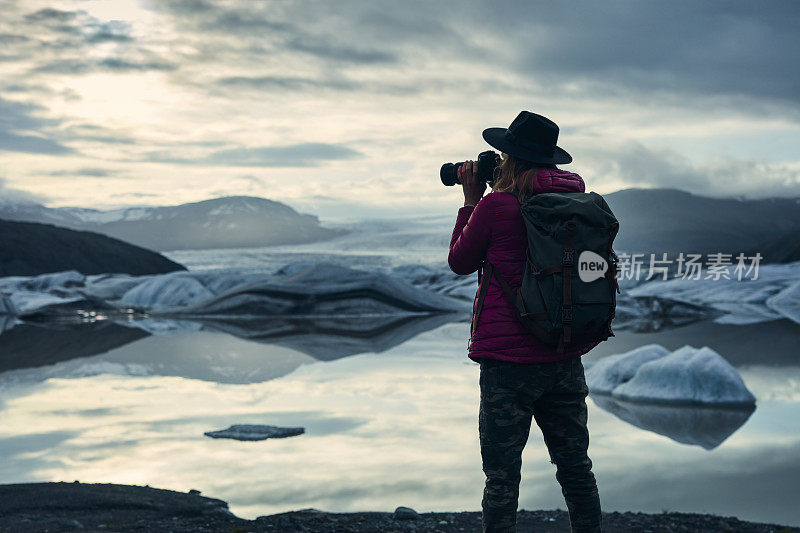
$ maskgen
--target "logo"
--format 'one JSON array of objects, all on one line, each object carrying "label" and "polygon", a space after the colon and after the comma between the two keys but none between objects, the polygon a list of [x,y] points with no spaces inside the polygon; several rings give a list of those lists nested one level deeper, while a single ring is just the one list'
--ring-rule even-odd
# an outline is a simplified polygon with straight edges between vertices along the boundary
[{"label": "logo", "polygon": [[578,260],[578,271],[581,281],[586,282],[590,282],[603,277],[608,269],[608,264],[603,257],[591,251],[586,250],[580,253]]}]

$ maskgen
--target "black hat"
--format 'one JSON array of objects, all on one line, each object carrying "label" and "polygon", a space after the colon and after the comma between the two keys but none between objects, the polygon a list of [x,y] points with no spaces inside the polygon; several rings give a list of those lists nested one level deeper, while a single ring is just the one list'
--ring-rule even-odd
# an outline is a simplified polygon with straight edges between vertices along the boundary
[{"label": "black hat", "polygon": [[514,120],[508,128],[488,128],[483,131],[483,137],[486,142],[495,148],[512,156],[537,163],[556,164],[564,164],[572,162],[572,156],[564,150],[556,145],[560,128],[551,120],[541,115],[523,110]]}]

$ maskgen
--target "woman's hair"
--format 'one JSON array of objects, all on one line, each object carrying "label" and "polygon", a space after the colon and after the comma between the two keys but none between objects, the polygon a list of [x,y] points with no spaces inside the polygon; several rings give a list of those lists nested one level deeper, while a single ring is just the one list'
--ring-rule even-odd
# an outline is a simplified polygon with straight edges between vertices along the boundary
[{"label": "woman's hair", "polygon": [[514,189],[520,190],[519,199],[520,203],[524,202],[526,195],[533,190],[533,181],[539,168],[558,168],[553,164],[536,163],[512,156],[508,154],[504,154],[504,159],[496,172],[499,172],[492,188],[493,192],[509,192]]}]

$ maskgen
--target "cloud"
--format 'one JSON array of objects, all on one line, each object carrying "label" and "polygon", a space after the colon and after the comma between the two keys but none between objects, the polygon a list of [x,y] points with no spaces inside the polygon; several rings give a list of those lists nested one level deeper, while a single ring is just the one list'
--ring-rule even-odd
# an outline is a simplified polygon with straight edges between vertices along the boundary
[{"label": "cloud", "polygon": [[275,89],[284,90],[301,90],[312,89],[341,90],[356,90],[360,84],[345,80],[327,80],[289,76],[267,75],[265,76],[233,76],[220,78],[212,82],[213,84],[223,88],[227,87],[232,88],[243,88],[259,90],[271,90]]},{"label": "cloud", "polygon": [[361,156],[360,152],[342,145],[310,142],[279,146],[242,147],[220,150],[200,158],[186,157],[177,155],[173,152],[154,152],[147,155],[146,161],[196,165],[271,167],[312,167],[327,161],[351,159]]},{"label": "cloud", "polygon": [[136,145],[137,139],[128,132],[110,128],[96,124],[88,123],[73,123],[66,126],[61,130],[63,136],[79,141],[86,141],[92,143],[112,144],[121,145]]},{"label": "cloud", "polygon": [[73,153],[75,151],[51,139],[30,135],[18,135],[6,132],[0,132],[0,151],[21,152],[28,153],[57,155]]},{"label": "cloud", "polygon": [[63,23],[71,21],[75,19],[79,12],[75,11],[68,11],[51,8],[44,8],[34,12],[25,15],[25,19],[29,21],[42,21],[50,23],[54,22]]},{"label": "cloud", "polygon": [[15,202],[33,203],[44,204],[48,201],[47,197],[11,187],[7,185],[7,179],[0,177],[0,198]]},{"label": "cloud", "polygon": [[142,198],[156,197],[161,196],[158,194],[141,192],[128,192],[124,193],[114,193],[110,194],[110,197],[119,198],[129,198],[127,197]]},{"label": "cloud", "polygon": [[[68,11],[49,8],[45,8],[25,15],[24,20],[34,27],[32,33],[41,33],[42,29],[46,28],[54,32],[79,37],[86,43],[125,42],[133,41],[130,24],[122,20],[113,20],[106,22],[102,22],[82,10]],[[61,44],[68,44],[68,42],[61,41]]]},{"label": "cloud", "polygon": [[627,0],[598,3],[590,0],[558,3],[510,2],[477,3],[475,12],[485,19],[479,31],[500,36],[503,28],[510,39],[503,41],[498,50],[498,59],[511,69],[527,73],[531,80],[547,79],[550,85],[582,84],[587,92],[602,89],[621,95],[634,94],[641,98],[654,98],[653,90],[705,97],[717,95],[743,95],[754,98],[777,100],[784,104],[795,102],[800,89],[800,21],[796,2],[779,0],[768,4],[726,0],[714,2],[643,2]]},{"label": "cloud", "polygon": [[60,74],[81,75],[97,72],[170,71],[178,68],[177,64],[163,59],[149,43],[137,41],[134,37],[131,23],[124,20],[102,21],[83,10],[63,10],[51,8],[45,8],[23,15],[21,24],[8,28],[26,32],[20,37],[18,33],[0,32],[0,37],[18,57],[28,57],[29,74]]},{"label": "cloud", "polygon": [[108,177],[114,175],[110,170],[99,168],[94,168],[89,167],[85,168],[80,168],[72,170],[61,170],[50,172],[49,175],[54,176],[69,176],[92,177]]},{"label": "cloud", "polygon": [[705,165],[693,164],[690,160],[674,150],[649,148],[639,142],[629,141],[619,146],[600,149],[582,149],[582,155],[592,168],[595,175],[614,178],[626,186],[634,187],[675,188],[706,196],[719,197],[746,196],[751,197],[800,197],[800,165],[782,164],[773,164],[733,158]]},{"label": "cloud", "polygon": [[[270,183],[271,193],[293,198],[321,191],[335,178],[344,197],[373,186],[369,199],[377,207],[396,200],[403,210],[431,191],[429,177],[444,160],[460,160],[483,149],[480,132],[486,126],[505,125],[524,107],[556,119],[567,148],[591,141],[605,148],[594,153],[594,168],[608,170],[609,185],[685,188],[703,194],[795,194],[797,159],[791,145],[800,135],[800,18],[796,16],[796,1],[642,2],[631,0],[545,2],[465,0],[458,3],[376,0],[249,2],[245,0],[171,0],[167,2],[123,2],[110,8],[102,2],[9,0],[0,19],[0,64],[6,74],[0,84],[0,162],[20,174],[14,180],[35,176],[66,189],[70,169],[114,169],[186,197],[219,188],[265,187],[236,180],[243,168]],[[132,180],[97,181],[109,189],[58,193],[91,202],[124,190]],[[279,130],[289,146],[252,146],[275,140]],[[705,159],[720,153],[718,162],[701,164],[687,158]],[[294,178],[307,175],[309,186],[299,189]],[[191,177],[176,172],[175,166],[191,166]],[[767,139],[774,139],[780,151],[766,150]],[[39,158],[11,152],[64,156]],[[321,172],[303,172],[305,167],[320,167]],[[430,206],[444,204],[432,196]]]},{"label": "cloud", "polygon": [[329,40],[317,39],[311,39],[307,37],[292,37],[286,44],[288,49],[305,53],[324,59],[364,64],[383,63],[393,63],[397,61],[396,55],[390,52],[374,49],[337,45],[332,45]]},{"label": "cloud", "polygon": [[130,42],[134,40],[130,33],[130,24],[123,21],[112,20],[108,22],[97,24],[90,26],[92,30],[86,37],[86,42],[91,43],[116,42]]},{"label": "cloud", "polygon": [[45,132],[50,126],[56,125],[58,121],[50,119],[46,119],[35,116],[34,112],[43,109],[39,106],[11,101],[0,98],[0,151],[5,151],[56,155],[73,153],[74,150],[49,137]]},{"label": "cloud", "polygon": [[64,74],[84,74],[92,72],[123,72],[166,71],[178,69],[177,65],[170,63],[156,60],[146,61],[133,61],[125,58],[113,57],[108,57],[95,60],[76,59],[66,60],[59,60],[37,66],[33,70],[34,72]]},{"label": "cloud", "polygon": [[[589,0],[549,3],[514,1],[489,2],[471,1],[460,3],[457,18],[449,4],[432,4],[420,1],[400,4],[387,0],[365,3],[361,2],[313,3],[299,1],[261,7],[252,4],[196,2],[169,2],[163,6],[186,31],[208,31],[206,40],[215,40],[219,50],[237,46],[245,60],[298,51],[327,61],[340,61],[356,66],[403,64],[420,68],[435,59],[444,64],[462,64],[470,78],[494,77],[504,72],[516,73],[532,87],[591,94],[602,92],[617,96],[656,99],[660,93],[675,93],[707,99],[716,96],[744,96],[793,104],[800,89],[800,30],[796,2],[779,0],[765,4],[746,1],[690,2],[644,2],[621,0],[599,3]],[[319,87],[329,81],[331,72],[323,69],[304,79],[317,79]],[[263,85],[267,88],[280,89],[281,84]],[[420,79],[422,72],[415,68],[412,74]]]}]

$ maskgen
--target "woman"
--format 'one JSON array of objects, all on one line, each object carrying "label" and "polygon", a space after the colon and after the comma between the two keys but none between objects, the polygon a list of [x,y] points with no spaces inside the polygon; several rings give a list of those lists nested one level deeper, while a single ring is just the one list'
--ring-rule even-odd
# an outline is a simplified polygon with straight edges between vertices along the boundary
[{"label": "woman", "polygon": [[[600,502],[591,462],[587,454],[588,441],[586,396],[588,392],[580,357],[599,342],[568,348],[560,353],[540,342],[517,321],[512,304],[494,277],[485,276],[481,282],[489,284],[481,312],[475,321],[475,307],[468,358],[480,363],[480,391],[479,433],[483,466],[486,480],[482,503],[483,532],[515,532],[521,465],[521,453],[528,439],[532,416],[540,427],[568,508],[573,532],[596,532],[601,530]],[[578,174],[558,169],[555,164],[572,162],[571,155],[556,145],[559,126],[543,116],[523,110],[508,128],[489,128],[483,132],[484,139],[504,155],[492,192],[483,197],[487,184],[476,179],[477,163],[468,161],[459,168],[458,175],[463,187],[465,202],[459,210],[451,241],[448,263],[455,273],[465,275],[477,271],[484,259],[492,262],[514,291],[520,286],[526,259],[527,240],[520,207],[525,196],[542,192],[585,191],[584,182]],[[509,191],[519,190],[519,199]]]}]

